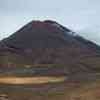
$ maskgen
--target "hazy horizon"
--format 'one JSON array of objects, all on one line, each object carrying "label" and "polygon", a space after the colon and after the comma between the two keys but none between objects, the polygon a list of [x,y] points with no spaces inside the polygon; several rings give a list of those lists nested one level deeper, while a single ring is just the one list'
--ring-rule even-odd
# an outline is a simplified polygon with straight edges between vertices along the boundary
[{"label": "hazy horizon", "polygon": [[99,44],[100,44],[100,25],[99,21],[100,15],[100,5],[99,7],[100,1],[98,0],[74,0],[76,1],[70,0],[71,1],[67,0],[39,0],[35,1],[31,0],[1,0],[0,3],[0,17],[1,21],[0,26],[0,39],[2,39],[10,35],[16,31],[24,25],[33,20],[45,20],[47,19],[54,20],[67,27],[68,28],[69,28],[76,32],[79,32],[79,34]]}]

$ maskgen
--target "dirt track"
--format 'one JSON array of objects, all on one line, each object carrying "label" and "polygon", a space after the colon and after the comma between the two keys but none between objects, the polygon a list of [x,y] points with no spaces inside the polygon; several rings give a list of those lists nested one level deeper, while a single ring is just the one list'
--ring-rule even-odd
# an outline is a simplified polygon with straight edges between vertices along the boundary
[{"label": "dirt track", "polygon": [[43,76],[45,77],[0,77],[0,83],[5,84],[40,84],[49,83],[62,82],[65,80],[65,77],[61,76],[62,77],[49,77]]}]

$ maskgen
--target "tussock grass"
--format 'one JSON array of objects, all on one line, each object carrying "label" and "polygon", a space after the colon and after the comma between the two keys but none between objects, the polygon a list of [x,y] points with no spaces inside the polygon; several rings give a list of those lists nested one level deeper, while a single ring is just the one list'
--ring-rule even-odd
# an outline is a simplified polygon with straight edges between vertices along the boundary
[{"label": "tussock grass", "polygon": [[0,84],[7,84],[14,85],[15,83],[15,85],[19,84],[24,85],[35,84],[39,84],[52,83],[62,82],[66,79],[65,78],[64,76],[56,77],[51,76],[53,77],[43,76],[45,77],[41,76],[39,77],[0,77]]},{"label": "tussock grass", "polygon": [[[12,87],[8,88],[5,86],[7,88],[3,88],[3,86],[0,90],[0,94],[4,94],[8,96],[9,100],[100,100],[100,80],[98,80],[94,82],[87,82],[89,83],[85,82],[84,84],[80,84],[79,86],[76,85],[72,86],[68,86],[67,84],[60,86],[62,85],[58,85],[58,87],[56,86],[51,87],[53,88],[47,88],[46,90],[42,89],[44,90],[40,89],[39,91],[34,91],[34,87],[30,89],[18,88],[13,88],[15,87],[11,88]],[[60,90],[59,88],[64,88]]]}]

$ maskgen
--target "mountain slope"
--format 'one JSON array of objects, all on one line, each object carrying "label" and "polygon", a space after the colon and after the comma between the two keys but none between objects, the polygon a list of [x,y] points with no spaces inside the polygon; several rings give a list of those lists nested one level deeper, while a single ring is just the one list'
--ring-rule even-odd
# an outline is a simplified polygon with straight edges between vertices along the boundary
[{"label": "mountain slope", "polygon": [[[78,36],[77,34],[69,29],[66,28],[58,23],[54,21],[47,20],[45,21],[33,21],[29,23],[26,25],[9,37],[5,39],[0,42],[1,54],[5,53],[6,52],[10,52],[10,55],[14,55],[12,54],[18,55],[16,59],[19,60],[14,64],[19,63],[19,64],[24,61],[28,62],[27,64],[31,66],[35,64],[35,65],[38,64],[62,64],[63,66],[61,72],[65,73],[65,70],[67,74],[68,74],[83,73],[99,72],[100,69],[99,64],[100,66],[99,60],[100,62],[100,47],[92,42],[83,38],[83,37]],[[6,57],[9,59],[8,54],[9,53],[6,53]],[[13,63],[13,60],[9,60],[10,63]],[[2,60],[2,55],[1,58]],[[24,65],[26,64],[21,64]]]}]

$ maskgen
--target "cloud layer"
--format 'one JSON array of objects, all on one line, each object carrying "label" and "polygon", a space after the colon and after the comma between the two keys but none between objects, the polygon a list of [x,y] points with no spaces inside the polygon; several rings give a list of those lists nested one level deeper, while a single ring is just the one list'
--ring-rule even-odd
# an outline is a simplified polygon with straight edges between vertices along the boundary
[{"label": "cloud layer", "polygon": [[[8,36],[13,33],[25,24],[30,21],[35,19],[36,20],[41,20],[50,19],[55,20],[69,28],[70,28],[76,31],[83,30],[84,30],[91,27],[100,26],[99,20],[100,16],[100,1],[98,0],[0,0],[0,35],[0,39],[1,39]],[[100,38],[100,35],[96,34],[91,34],[98,38]],[[96,38],[92,38],[92,40],[96,41]],[[89,33],[84,34],[82,32],[82,35],[87,36],[85,35]],[[88,35],[88,39],[89,37],[91,35]]]}]

